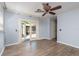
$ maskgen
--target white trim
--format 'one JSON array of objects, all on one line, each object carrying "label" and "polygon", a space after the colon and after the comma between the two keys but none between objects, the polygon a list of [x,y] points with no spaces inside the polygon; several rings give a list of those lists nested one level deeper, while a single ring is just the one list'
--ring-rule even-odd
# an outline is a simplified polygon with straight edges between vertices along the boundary
[{"label": "white trim", "polygon": [[20,44],[22,42],[16,42],[18,43],[6,44],[5,47],[9,46],[16,45]]},{"label": "white trim", "polygon": [[[5,47],[12,46],[13,45],[17,45],[23,42],[25,40],[21,40],[20,42],[10,44],[6,44]],[[43,40],[41,39],[34,39],[37,40]]]},{"label": "white trim", "polygon": [[49,38],[45,37],[40,37],[36,39],[40,40],[44,39],[51,40],[51,38],[47,37]]},{"label": "white trim", "polygon": [[[15,45],[17,45],[24,41],[23,39],[22,41],[15,43],[10,44],[6,44],[5,47]],[[42,39],[52,40],[49,38],[37,38],[34,40],[44,40]]]},{"label": "white trim", "polygon": [[56,42],[59,43],[67,45],[75,48],[79,48],[79,46],[77,46],[70,44],[59,41]]},{"label": "white trim", "polygon": [[2,52],[1,50],[0,56],[3,54],[5,47],[3,47]]}]

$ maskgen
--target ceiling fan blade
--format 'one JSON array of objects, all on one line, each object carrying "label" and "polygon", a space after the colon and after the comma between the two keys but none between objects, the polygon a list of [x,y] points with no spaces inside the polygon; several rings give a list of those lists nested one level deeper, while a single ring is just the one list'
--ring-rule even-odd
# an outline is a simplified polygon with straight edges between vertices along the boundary
[{"label": "ceiling fan blade", "polygon": [[46,11],[42,16],[44,16],[48,13]]},{"label": "ceiling fan blade", "polygon": [[51,11],[59,9],[63,6],[60,5],[58,6],[57,6],[53,8],[50,9]]},{"label": "ceiling fan blade", "polygon": [[48,13],[54,15],[57,13],[51,12]]}]

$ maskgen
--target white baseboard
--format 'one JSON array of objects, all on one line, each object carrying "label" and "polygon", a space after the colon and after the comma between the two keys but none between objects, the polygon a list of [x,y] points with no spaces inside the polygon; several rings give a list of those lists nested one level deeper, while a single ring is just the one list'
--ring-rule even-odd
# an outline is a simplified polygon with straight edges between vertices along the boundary
[{"label": "white baseboard", "polygon": [[17,45],[21,43],[19,42],[16,43],[8,44],[5,45],[5,47],[15,45]]},{"label": "white baseboard", "polygon": [[43,38],[39,38],[36,40],[43,40],[44,39],[51,40],[51,38],[47,38],[41,37]]},{"label": "white baseboard", "polygon": [[[25,40],[22,40],[22,41],[10,44],[6,44],[5,47],[12,46],[13,45],[17,45],[23,42]],[[38,40],[42,40],[40,39],[35,39]]]},{"label": "white baseboard", "polygon": [[3,54],[5,47],[4,47],[1,52],[0,55],[1,56]]},{"label": "white baseboard", "polygon": [[56,42],[67,45],[75,48],[79,48],[79,46],[77,46],[70,44],[59,41]]},{"label": "white baseboard", "polygon": [[[24,41],[23,39],[21,42],[14,43],[10,44],[6,44],[5,47],[15,45],[17,45]],[[38,38],[34,40],[44,40],[42,39],[52,40],[49,38]]]}]

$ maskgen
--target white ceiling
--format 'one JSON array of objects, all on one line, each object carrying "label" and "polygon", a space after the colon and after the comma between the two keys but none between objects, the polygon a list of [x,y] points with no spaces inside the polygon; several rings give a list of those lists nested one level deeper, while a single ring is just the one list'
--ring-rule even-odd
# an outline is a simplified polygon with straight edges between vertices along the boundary
[{"label": "white ceiling", "polygon": [[[41,16],[43,13],[37,13],[33,12],[37,10],[35,9],[42,9],[42,2],[6,2],[6,6],[8,10],[19,13],[24,13],[25,14],[37,16]],[[58,5],[62,5],[62,9],[61,9],[54,11],[56,14],[59,14],[67,11],[70,10],[74,9],[79,8],[79,3],[77,2],[49,2],[49,4],[53,7]]]}]

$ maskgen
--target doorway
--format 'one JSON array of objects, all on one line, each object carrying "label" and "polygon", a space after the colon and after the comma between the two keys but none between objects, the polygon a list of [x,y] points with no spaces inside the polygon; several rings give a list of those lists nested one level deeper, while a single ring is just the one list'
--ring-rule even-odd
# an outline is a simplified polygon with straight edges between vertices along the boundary
[{"label": "doorway", "polygon": [[37,39],[36,38],[37,36],[36,29],[37,31],[36,27],[36,23],[32,22],[33,21],[22,20],[21,23],[21,39],[24,40],[28,40],[26,41],[31,40]]}]

